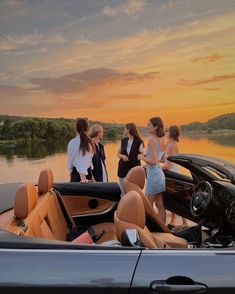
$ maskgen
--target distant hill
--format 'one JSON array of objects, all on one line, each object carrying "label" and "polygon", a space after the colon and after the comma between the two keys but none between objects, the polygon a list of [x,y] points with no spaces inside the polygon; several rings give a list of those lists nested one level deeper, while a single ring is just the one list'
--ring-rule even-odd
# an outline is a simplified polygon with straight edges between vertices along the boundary
[{"label": "distant hill", "polygon": [[181,130],[184,132],[185,131],[204,131],[211,132],[217,130],[235,130],[235,113],[227,113],[229,114],[224,114],[211,119],[204,123],[198,122],[194,122],[184,125],[181,126]]}]

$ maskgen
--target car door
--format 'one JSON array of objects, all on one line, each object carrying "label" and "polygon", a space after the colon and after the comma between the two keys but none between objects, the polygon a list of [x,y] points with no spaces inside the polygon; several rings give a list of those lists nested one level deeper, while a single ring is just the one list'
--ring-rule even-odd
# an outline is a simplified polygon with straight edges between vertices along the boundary
[{"label": "car door", "polygon": [[[128,294],[135,267],[140,254],[140,250],[120,250],[113,248],[109,249],[101,248],[96,249],[94,247],[91,249],[56,249],[30,249],[0,248],[0,294],[23,293],[33,294],[40,293],[55,293],[60,294],[64,293],[68,294],[77,293],[117,293]],[[24,245],[25,248],[31,245]]]},{"label": "car door", "polygon": [[234,277],[235,273],[235,250],[222,250],[205,249],[169,250],[164,249],[160,250],[144,250],[141,255],[135,274],[132,285],[131,294],[140,294],[176,293],[205,293],[212,294],[223,293],[230,294],[235,293],[235,281]]},{"label": "car door", "polygon": [[68,212],[74,221],[77,225],[86,224],[86,225],[110,221],[113,222],[113,215],[119,201],[121,192],[118,184],[110,182],[108,183],[97,182],[93,183],[82,183],[73,182],[69,183],[55,183],[54,187],[60,194],[63,200],[63,202]]}]

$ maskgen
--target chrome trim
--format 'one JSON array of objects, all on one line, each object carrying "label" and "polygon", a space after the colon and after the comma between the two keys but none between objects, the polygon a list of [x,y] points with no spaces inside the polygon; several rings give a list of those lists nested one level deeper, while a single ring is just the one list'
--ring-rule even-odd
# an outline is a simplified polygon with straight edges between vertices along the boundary
[{"label": "chrome trim", "polygon": [[113,204],[104,211],[99,212],[95,213],[80,214],[72,215],[73,218],[77,217],[75,218],[90,216],[96,216],[103,215],[111,211],[114,207],[115,206],[117,205],[117,202],[113,202]]}]

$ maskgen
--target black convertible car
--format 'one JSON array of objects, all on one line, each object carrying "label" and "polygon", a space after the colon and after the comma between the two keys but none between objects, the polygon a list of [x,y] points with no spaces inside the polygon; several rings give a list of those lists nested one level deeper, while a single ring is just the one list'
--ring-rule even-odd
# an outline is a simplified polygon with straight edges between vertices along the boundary
[{"label": "black convertible car", "polygon": [[168,159],[187,169],[189,175],[166,172],[166,191],[164,195],[164,204],[167,209],[193,222],[191,226],[177,226],[170,229],[158,219],[157,214],[150,205],[143,191],[145,181],[144,170],[140,167],[135,168],[128,173],[124,184],[126,195],[120,199],[120,191],[117,183],[53,183],[53,176],[51,170],[42,170],[37,185],[30,183],[0,185],[0,293],[132,293],[235,293],[235,166],[225,161],[198,155],[180,154]]}]

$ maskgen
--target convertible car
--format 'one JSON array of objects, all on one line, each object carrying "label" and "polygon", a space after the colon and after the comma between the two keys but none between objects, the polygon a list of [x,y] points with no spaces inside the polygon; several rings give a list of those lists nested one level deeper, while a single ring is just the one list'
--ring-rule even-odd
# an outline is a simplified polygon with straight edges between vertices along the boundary
[{"label": "convertible car", "polygon": [[115,183],[53,183],[53,175],[50,169],[41,170],[38,183],[4,184],[0,186],[0,293],[53,293],[124,293],[128,294],[151,293],[235,293],[235,166],[225,161],[199,155],[181,154],[167,158],[188,170],[186,174],[166,172],[166,191],[163,196],[166,209],[188,219],[189,226],[180,226],[170,227],[161,222],[156,211],[152,208],[144,194],[145,174],[143,167],[133,168],[128,174],[124,182],[125,195],[121,199],[119,185]]}]

